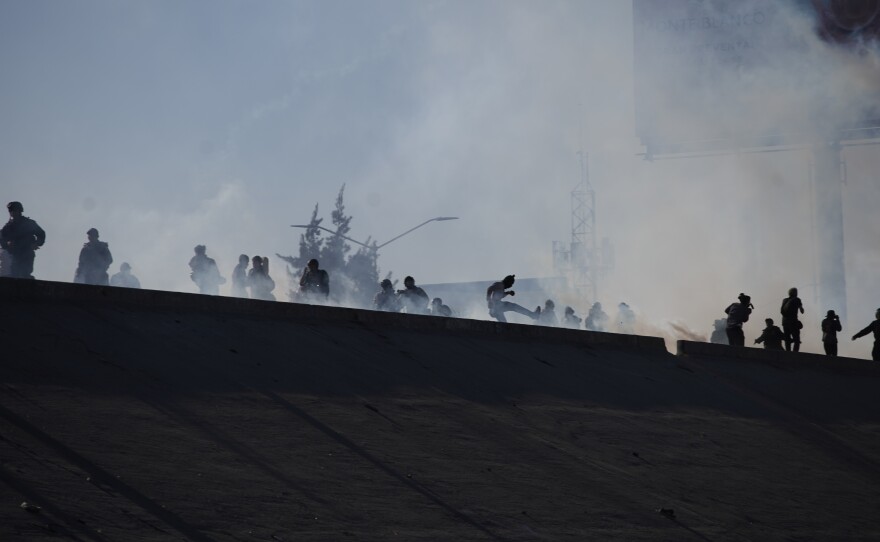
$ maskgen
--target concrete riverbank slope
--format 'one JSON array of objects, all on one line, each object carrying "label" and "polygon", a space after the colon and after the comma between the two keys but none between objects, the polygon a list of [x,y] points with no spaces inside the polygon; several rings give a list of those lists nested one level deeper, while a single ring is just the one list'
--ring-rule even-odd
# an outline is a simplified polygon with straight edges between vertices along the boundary
[{"label": "concrete riverbank slope", "polygon": [[667,352],[662,339],[172,293],[0,279],[0,540],[384,541],[389,540],[880,540],[880,371],[871,363],[770,363],[725,356],[725,350],[684,348],[680,357]]}]

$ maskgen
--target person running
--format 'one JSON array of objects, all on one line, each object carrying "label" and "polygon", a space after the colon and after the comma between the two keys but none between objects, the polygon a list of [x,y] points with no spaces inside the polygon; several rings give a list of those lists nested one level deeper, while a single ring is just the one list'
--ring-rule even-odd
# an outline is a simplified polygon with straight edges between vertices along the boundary
[{"label": "person running", "polygon": [[870,333],[873,333],[874,337],[874,343],[872,351],[872,359],[876,361],[880,361],[880,309],[879,307],[875,313],[875,320],[873,321],[867,326],[852,337],[853,341]]},{"label": "person running", "polygon": [[504,313],[509,312],[515,312],[536,320],[537,320],[540,314],[540,306],[538,306],[536,311],[531,311],[515,303],[508,302],[502,300],[507,296],[515,296],[515,291],[509,290],[513,285],[515,281],[515,275],[508,275],[500,281],[494,283],[487,289],[486,298],[490,316],[501,322],[507,322]]}]

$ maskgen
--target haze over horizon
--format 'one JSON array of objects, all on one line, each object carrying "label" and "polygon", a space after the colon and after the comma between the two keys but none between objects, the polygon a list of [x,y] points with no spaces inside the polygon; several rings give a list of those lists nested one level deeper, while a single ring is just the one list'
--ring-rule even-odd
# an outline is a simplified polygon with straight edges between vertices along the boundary
[{"label": "haze over horizon", "polygon": [[[114,254],[113,273],[127,260],[145,288],[194,292],[187,265],[196,244],[205,244],[227,278],[241,253],[270,256],[278,300],[286,300],[286,276],[276,254],[296,254],[300,232],[289,225],[307,223],[316,202],[327,226],[336,195],[343,184],[353,239],[383,242],[434,216],[459,216],[457,221],[432,223],[382,249],[380,271],[413,276],[421,284],[498,279],[511,272],[520,277],[552,277],[552,240],[570,240],[570,193],[579,180],[578,150],[589,152],[599,236],[611,238],[616,252],[616,268],[600,285],[600,301],[613,305],[624,299],[657,326],[676,320],[704,335],[740,291],[750,292],[757,307],[746,334],[749,344],[768,316],[778,319],[778,304],[790,286],[799,286],[807,309],[805,343],[815,351],[818,319],[828,308],[815,303],[815,230],[808,150],[768,154],[736,154],[650,162],[643,160],[634,117],[633,5],[628,1],[391,1],[203,2],[160,0],[142,3],[38,1],[0,3],[0,185],[5,201],[19,200],[49,236],[36,258],[35,277],[70,282],[87,228],[96,227]],[[805,129],[821,128],[803,109],[821,91],[823,103],[850,103],[859,96],[880,94],[876,43],[854,60],[805,33],[813,69],[836,83],[819,89],[808,76],[802,86],[790,85],[802,66],[783,57],[750,86],[749,110],[733,110],[730,120],[740,129],[769,116]],[[880,229],[876,146],[846,148],[847,171],[844,200],[849,321],[841,335],[841,354],[863,356],[871,347],[847,339],[870,320],[880,301],[873,274],[880,261],[876,243]],[[773,3],[794,28],[807,24],[788,1]],[[693,88],[693,100],[705,98],[708,89]],[[701,120],[682,117],[685,128]]]}]

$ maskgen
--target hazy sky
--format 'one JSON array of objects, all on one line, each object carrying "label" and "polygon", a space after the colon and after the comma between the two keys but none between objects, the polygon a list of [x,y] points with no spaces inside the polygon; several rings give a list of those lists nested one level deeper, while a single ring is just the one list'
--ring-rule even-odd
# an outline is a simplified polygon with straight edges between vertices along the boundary
[{"label": "hazy sky", "polygon": [[[570,240],[570,193],[579,176],[578,150],[590,152],[600,237],[612,238],[618,266],[599,294],[610,305],[623,298],[659,322],[677,318],[703,333],[740,291],[751,290],[755,303],[773,317],[788,287],[813,282],[809,152],[643,162],[633,112],[633,16],[630,2],[616,0],[536,1],[165,1],[33,0],[0,2],[0,189],[6,201],[15,199],[48,231],[48,241],[36,257],[36,277],[71,281],[87,228],[98,227],[118,263],[129,261],[145,287],[195,292],[187,265],[195,244],[204,244],[228,277],[239,253],[271,255],[281,300],[287,282],[275,253],[295,254],[300,232],[288,225],[307,221],[316,202],[327,222],[338,189],[346,183],[346,209],[353,217],[351,237],[382,242],[427,219],[442,215],[462,217],[457,221],[432,223],[383,249],[379,266],[399,277],[411,274],[421,283],[496,279],[511,272],[523,276],[552,276],[552,240]],[[870,215],[878,203],[876,147],[845,150],[851,162],[845,196],[851,299],[850,313],[868,322],[880,301],[873,279],[877,263],[877,220]],[[790,90],[778,83],[777,98]],[[806,304],[814,315],[826,309]]]}]

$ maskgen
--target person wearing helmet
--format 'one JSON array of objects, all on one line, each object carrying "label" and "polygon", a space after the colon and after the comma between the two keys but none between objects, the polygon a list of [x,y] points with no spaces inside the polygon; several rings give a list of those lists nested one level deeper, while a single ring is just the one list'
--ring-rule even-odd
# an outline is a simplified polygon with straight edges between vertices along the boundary
[{"label": "person wearing helmet", "polygon": [[107,242],[99,241],[99,234],[98,230],[94,228],[90,228],[87,232],[87,237],[88,241],[84,244],[79,256],[78,266],[75,273],[74,282],[81,284],[100,285],[105,286],[109,285],[109,280],[108,269],[113,260]]},{"label": "person wearing helmet", "polygon": [[531,311],[515,303],[507,302],[502,299],[507,296],[514,296],[516,291],[510,290],[515,281],[515,275],[508,275],[501,280],[490,285],[487,290],[486,298],[490,316],[501,322],[507,323],[504,313],[509,312],[515,312],[536,320],[540,317],[541,307],[537,307],[536,311]]},{"label": "person wearing helmet", "polygon": [[373,310],[391,312],[400,312],[401,307],[397,296],[394,291],[392,281],[386,278],[381,281],[380,286],[380,291],[375,294],[373,302]]},{"label": "person wearing helmet", "polygon": [[4,263],[4,274],[13,278],[23,278],[34,279],[32,275],[36,250],[43,246],[46,236],[45,231],[33,220],[23,215],[23,207],[20,202],[14,201],[9,203],[7,207],[10,217],[9,221],[0,230],[0,248],[7,253],[7,260],[10,260],[8,274],[5,270],[7,266]]},{"label": "person wearing helmet", "polygon": [[191,270],[191,280],[198,286],[200,293],[208,295],[219,295],[219,285],[225,284],[226,280],[221,276],[215,260],[206,255],[206,245],[197,245],[194,249],[195,254],[191,259],[189,263]]},{"label": "person wearing helmet", "polygon": [[137,277],[131,273],[131,267],[127,262],[123,262],[120,267],[120,271],[111,277],[110,278],[110,286],[140,289],[141,287],[140,283]]},{"label": "person wearing helmet", "polygon": [[853,341],[870,333],[873,333],[874,337],[874,343],[872,351],[872,359],[876,361],[880,361],[880,309],[879,307],[875,313],[875,320],[873,321],[866,327],[851,337]]},{"label": "person wearing helmet", "polygon": [[782,322],[783,332],[785,336],[785,350],[798,352],[801,343],[800,336],[800,331],[804,325],[798,319],[798,312],[804,314],[804,309],[801,301],[799,297],[797,288],[794,287],[789,289],[787,298],[783,299],[780,311],[782,315]]},{"label": "person wearing helmet", "polygon": [[453,315],[451,308],[447,305],[443,303],[441,298],[435,297],[431,303],[430,313],[435,316],[452,317]]}]

